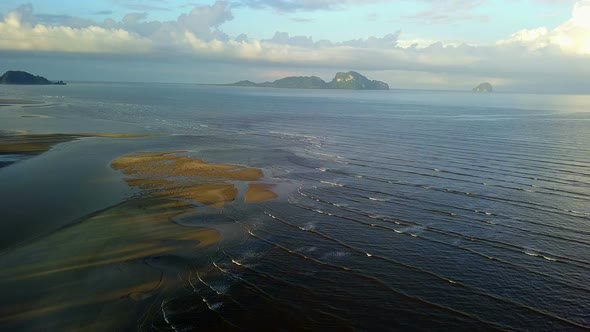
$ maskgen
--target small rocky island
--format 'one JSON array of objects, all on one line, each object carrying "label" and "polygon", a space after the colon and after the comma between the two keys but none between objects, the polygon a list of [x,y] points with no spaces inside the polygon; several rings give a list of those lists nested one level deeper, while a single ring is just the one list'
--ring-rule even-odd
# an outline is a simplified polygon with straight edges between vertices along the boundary
[{"label": "small rocky island", "polygon": [[337,73],[331,82],[327,82],[316,76],[310,76],[288,77],[276,80],[272,82],[257,83],[250,81],[241,81],[224,85],[229,86],[260,87],[283,88],[308,89],[336,89],[359,90],[389,90],[388,84],[384,82],[375,80],[370,80],[357,72],[351,71],[345,73],[341,72]]},{"label": "small rocky island", "polygon": [[62,81],[51,81],[42,76],[38,76],[22,71],[6,71],[0,78],[0,84],[30,85],[66,85],[66,83]]},{"label": "small rocky island", "polygon": [[487,82],[485,82],[478,85],[478,86],[472,89],[473,92],[484,93],[489,93],[493,92],[493,88],[491,84]]}]

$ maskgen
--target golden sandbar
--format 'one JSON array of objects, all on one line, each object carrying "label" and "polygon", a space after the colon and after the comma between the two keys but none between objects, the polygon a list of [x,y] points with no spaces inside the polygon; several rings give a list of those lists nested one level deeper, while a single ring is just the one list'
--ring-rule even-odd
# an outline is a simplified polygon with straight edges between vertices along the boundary
[{"label": "golden sandbar", "polygon": [[5,135],[0,135],[0,153],[41,153],[49,150],[53,145],[81,138],[90,137],[119,138],[135,138],[152,136],[154,135],[136,134],[99,133],[78,133],[70,134],[57,133],[53,134],[27,134]]},{"label": "golden sandbar", "polygon": [[[154,197],[164,197],[176,199],[187,199],[211,206],[222,207],[227,203],[235,200],[238,195],[238,190],[233,182],[238,181],[248,182],[258,180],[263,177],[263,173],[260,169],[230,164],[215,164],[187,156],[179,155],[174,152],[142,152],[117,158],[110,164],[114,169],[122,171],[127,176],[125,180],[129,185],[142,189]],[[249,189],[245,196],[245,201],[249,203],[272,199],[278,197],[271,191],[271,186],[264,184],[249,184]]]},{"label": "golden sandbar", "polygon": [[245,203],[254,203],[266,201],[271,200],[277,198],[277,195],[271,189],[275,186],[271,184],[257,183],[251,183],[248,185],[248,189],[245,195]]}]

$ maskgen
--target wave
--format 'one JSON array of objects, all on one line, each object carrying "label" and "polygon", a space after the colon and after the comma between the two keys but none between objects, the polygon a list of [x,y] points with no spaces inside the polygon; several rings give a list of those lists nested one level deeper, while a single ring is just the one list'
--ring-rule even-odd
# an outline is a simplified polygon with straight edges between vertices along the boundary
[{"label": "wave", "polygon": [[529,256],[537,257],[542,258],[546,260],[554,262],[558,260],[557,259],[534,252],[524,251],[525,254]]},{"label": "wave", "polygon": [[320,182],[322,183],[332,185],[330,186],[344,187],[344,185],[338,183],[327,181],[321,180]]}]

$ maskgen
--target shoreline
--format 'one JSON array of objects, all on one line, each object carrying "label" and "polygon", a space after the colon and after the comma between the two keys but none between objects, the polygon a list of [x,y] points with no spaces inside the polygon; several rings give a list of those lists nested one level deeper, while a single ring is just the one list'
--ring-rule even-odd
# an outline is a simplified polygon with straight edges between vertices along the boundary
[{"label": "shoreline", "polygon": [[33,105],[37,105],[44,104],[44,102],[40,101],[29,100],[19,99],[8,99],[0,98],[0,107],[3,106],[12,106]]},{"label": "shoreline", "polygon": [[[206,253],[222,240],[221,235],[215,227],[189,226],[177,222],[178,218],[200,217],[203,213],[212,209],[222,212],[224,206],[230,203],[247,204],[273,199],[278,195],[268,193],[272,188],[272,184],[259,184],[265,178],[262,170],[239,165],[211,163],[185,155],[180,151],[165,152],[138,152],[115,157],[109,165],[129,187],[136,188],[141,194],[124,199],[118,203],[76,219],[66,225],[12,245],[0,252],[0,264],[5,267],[0,273],[0,288],[5,296],[0,302],[0,329],[25,329],[42,324],[50,329],[61,330],[73,328],[69,324],[80,321],[89,329],[116,329],[133,327],[137,316],[149,313],[156,300],[169,296],[185,287],[187,275],[194,273],[194,263],[205,259]],[[113,138],[137,138],[155,135],[96,133],[98,134],[25,134],[0,136],[0,153],[24,153],[42,155],[58,144],[86,137]],[[106,322],[99,321],[95,314],[96,310],[113,312]],[[255,195],[256,199],[237,202],[237,198]],[[236,183],[247,183],[247,193],[242,193],[244,187]]]}]

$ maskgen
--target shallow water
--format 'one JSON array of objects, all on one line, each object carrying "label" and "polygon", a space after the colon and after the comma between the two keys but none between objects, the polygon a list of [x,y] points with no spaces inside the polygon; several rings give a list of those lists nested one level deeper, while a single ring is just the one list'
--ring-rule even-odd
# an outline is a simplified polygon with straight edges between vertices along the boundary
[{"label": "shallow water", "polygon": [[[105,208],[137,193],[124,185],[121,175],[108,165],[117,156],[138,151],[184,150],[209,162],[234,163],[261,168],[278,185],[278,200],[250,205],[235,201],[221,210],[204,208],[201,214],[177,220],[181,225],[214,227],[222,234],[221,242],[186,268],[186,290],[151,299],[159,306],[150,328],[196,329],[201,328],[378,330],[483,329],[545,331],[585,330],[590,327],[590,97],[419,91],[313,91],[146,84],[73,84],[63,87],[1,87],[0,97],[46,101],[45,107],[0,109],[0,129],[40,132],[103,132],[154,133],[171,135],[133,140],[88,138],[58,145],[49,152],[0,169],[2,215],[2,248],[51,232],[96,210]],[[20,117],[31,114],[49,117]]]}]

